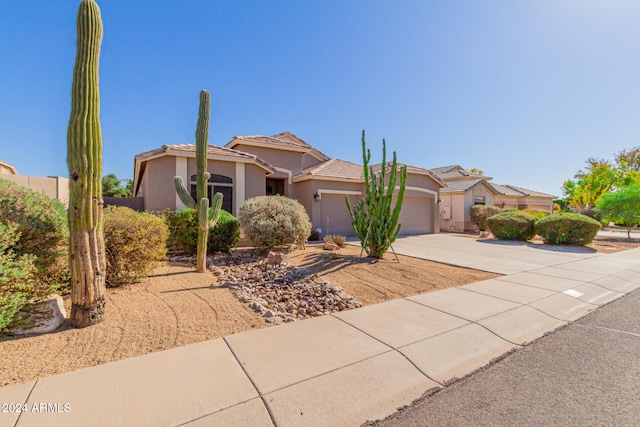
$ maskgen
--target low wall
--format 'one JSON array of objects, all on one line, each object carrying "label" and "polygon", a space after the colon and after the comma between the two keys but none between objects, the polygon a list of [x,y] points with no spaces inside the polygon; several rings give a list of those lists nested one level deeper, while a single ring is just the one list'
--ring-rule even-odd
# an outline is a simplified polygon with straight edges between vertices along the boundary
[{"label": "low wall", "polygon": [[113,197],[103,197],[104,205],[106,206],[122,206],[130,208],[136,211],[140,212],[144,211],[144,198],[142,197],[121,198]]}]

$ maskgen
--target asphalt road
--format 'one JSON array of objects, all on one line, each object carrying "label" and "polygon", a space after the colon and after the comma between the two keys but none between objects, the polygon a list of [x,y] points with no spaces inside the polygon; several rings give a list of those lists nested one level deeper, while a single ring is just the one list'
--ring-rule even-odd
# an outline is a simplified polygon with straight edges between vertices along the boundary
[{"label": "asphalt road", "polygon": [[640,289],[517,351],[490,366],[444,388],[380,422],[381,426],[640,426]]}]

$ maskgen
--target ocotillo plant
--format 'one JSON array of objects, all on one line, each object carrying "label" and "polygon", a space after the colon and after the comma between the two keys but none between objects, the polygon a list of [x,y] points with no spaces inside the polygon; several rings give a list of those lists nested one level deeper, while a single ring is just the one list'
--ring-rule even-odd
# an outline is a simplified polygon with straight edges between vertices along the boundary
[{"label": "ocotillo plant", "polygon": [[104,316],[105,294],[105,271],[106,265],[103,232],[103,219],[102,210],[103,204],[101,183],[102,171],[102,141],[100,119],[99,80],[98,75],[100,47],[102,38],[102,25],[99,6],[92,0],[81,0],[77,16],[77,47],[72,88],[72,106],[67,136],[67,160],[70,177],[69,188],[69,230],[71,289],[72,308],[71,313],[71,323],[77,327],[83,327],[103,322]]},{"label": "ocotillo plant", "polygon": [[203,89],[200,94],[200,100],[196,133],[196,201],[192,198],[186,188],[182,177],[178,176],[174,177],[174,182],[177,194],[185,205],[189,208],[195,208],[198,213],[198,235],[196,268],[198,272],[202,273],[206,272],[206,257],[208,234],[209,228],[215,226],[219,218],[222,204],[223,197],[222,193],[216,193],[213,197],[210,208],[207,190],[207,182],[211,175],[207,172],[208,136],[210,109],[210,93]]},{"label": "ocotillo plant", "polygon": [[400,167],[400,184],[396,199],[395,206],[393,206],[394,193],[396,189],[398,170],[395,151],[389,172],[389,178],[387,183],[386,171],[387,167],[386,158],[386,142],[383,138],[383,159],[380,171],[377,175],[369,164],[371,151],[366,148],[365,135],[364,129],[362,135],[362,143],[364,178],[366,193],[366,197],[362,199],[352,207],[348,197],[344,197],[350,213],[354,230],[369,257],[381,258],[396,239],[402,226],[398,221],[402,206],[406,183],[406,166]]}]

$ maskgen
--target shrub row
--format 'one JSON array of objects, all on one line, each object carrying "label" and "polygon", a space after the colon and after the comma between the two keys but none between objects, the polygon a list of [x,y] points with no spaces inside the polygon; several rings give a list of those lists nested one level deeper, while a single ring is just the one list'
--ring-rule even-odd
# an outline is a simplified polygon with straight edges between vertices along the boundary
[{"label": "shrub row", "polygon": [[529,212],[518,211],[514,212],[504,212],[486,219],[491,232],[499,239],[506,240],[530,240],[537,234],[543,238],[545,243],[556,244],[576,244],[585,245],[591,243],[602,226],[599,222],[587,216],[574,213],[546,214],[537,219]]}]

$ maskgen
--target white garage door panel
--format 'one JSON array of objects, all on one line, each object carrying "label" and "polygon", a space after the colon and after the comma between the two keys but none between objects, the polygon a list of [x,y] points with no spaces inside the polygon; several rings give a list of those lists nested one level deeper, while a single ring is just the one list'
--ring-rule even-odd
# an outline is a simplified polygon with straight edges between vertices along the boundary
[{"label": "white garage door panel", "polygon": [[404,223],[400,232],[402,234],[418,234],[433,233],[432,227],[433,221],[433,209],[434,199],[421,197],[406,197],[405,195],[399,221],[400,222]]},{"label": "white garage door panel", "polygon": [[[321,216],[321,227],[323,231],[322,235],[329,234],[338,234],[347,236],[351,236],[355,235],[351,223],[351,218],[346,204],[344,195],[322,194],[320,210]],[[355,196],[349,196],[351,204],[355,205],[360,198]]]}]

